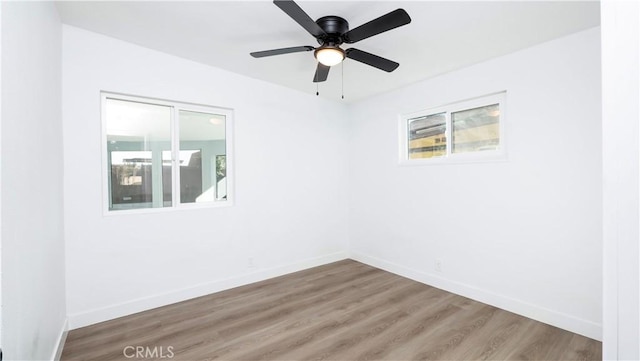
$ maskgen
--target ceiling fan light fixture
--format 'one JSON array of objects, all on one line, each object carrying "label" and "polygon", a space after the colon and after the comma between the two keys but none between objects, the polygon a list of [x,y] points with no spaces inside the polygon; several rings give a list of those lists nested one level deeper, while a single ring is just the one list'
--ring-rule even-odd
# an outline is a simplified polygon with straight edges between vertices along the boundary
[{"label": "ceiling fan light fixture", "polygon": [[317,60],[322,64],[326,66],[333,66],[338,64],[345,59],[345,52],[340,48],[336,46],[322,46],[315,50],[314,55]]}]

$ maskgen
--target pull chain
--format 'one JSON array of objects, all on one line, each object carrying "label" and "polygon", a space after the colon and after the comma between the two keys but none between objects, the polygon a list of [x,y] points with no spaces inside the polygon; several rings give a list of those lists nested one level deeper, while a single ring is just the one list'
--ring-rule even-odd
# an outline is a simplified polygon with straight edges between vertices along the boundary
[{"label": "pull chain", "polygon": [[319,84],[316,80],[316,95],[319,96]]},{"label": "pull chain", "polygon": [[341,98],[344,99],[344,61],[342,61],[341,66],[341,94],[342,92]]}]

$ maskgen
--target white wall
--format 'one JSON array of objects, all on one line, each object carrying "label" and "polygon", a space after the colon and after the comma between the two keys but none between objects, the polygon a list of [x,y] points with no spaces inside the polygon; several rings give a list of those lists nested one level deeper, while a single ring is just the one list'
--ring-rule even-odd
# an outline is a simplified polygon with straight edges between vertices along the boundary
[{"label": "white wall", "polygon": [[63,193],[61,90],[61,26],[53,3],[2,2],[2,114],[1,166],[2,218],[2,344],[5,360],[41,360],[54,358],[64,333],[66,316],[65,299],[63,223]]},{"label": "white wall", "polygon": [[[63,26],[63,85],[65,200],[68,311],[70,327],[73,328],[252,281],[347,257],[348,237],[347,144],[348,124],[344,107],[315,97],[147,49],[68,26]],[[101,147],[99,94],[100,90],[234,108],[235,114],[235,206],[228,208],[206,209],[148,214],[103,216]],[[248,258],[253,258],[254,268],[248,268]]]},{"label": "white wall", "polygon": [[603,142],[603,193],[604,205],[603,224],[604,228],[603,247],[604,294],[603,305],[603,358],[609,360],[640,360],[640,262],[640,231],[639,227],[640,213],[639,185],[640,157],[639,135],[640,105],[640,6],[637,2],[603,1],[601,5],[602,11],[602,30],[603,120],[602,132]]},{"label": "white wall", "polygon": [[[549,323],[595,338],[601,339],[602,275],[601,247],[602,221],[600,58],[599,28],[595,28],[441,76],[358,103],[349,110],[352,120],[350,148],[350,237],[352,258]],[[507,162],[492,163],[416,166],[398,166],[398,114],[417,111],[502,90],[507,90]],[[435,272],[435,260],[442,260],[443,273]]]}]

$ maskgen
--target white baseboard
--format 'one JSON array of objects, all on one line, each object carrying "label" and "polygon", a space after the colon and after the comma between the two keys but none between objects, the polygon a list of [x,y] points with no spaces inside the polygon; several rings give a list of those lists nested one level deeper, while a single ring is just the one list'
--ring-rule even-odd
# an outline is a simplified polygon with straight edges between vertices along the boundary
[{"label": "white baseboard", "polygon": [[60,361],[68,333],[69,329],[69,323],[67,318],[64,323],[60,333],[58,337],[57,347],[53,350],[53,354],[52,355],[51,360],[56,361]]},{"label": "white baseboard", "polygon": [[182,289],[129,301],[94,310],[68,315],[68,323],[69,329],[75,329],[124,316],[194,298],[271,278],[349,258],[349,253],[344,251],[271,268],[258,270],[235,277],[192,286]]},{"label": "white baseboard", "polygon": [[416,270],[356,251],[351,251],[350,258],[363,263],[419,282],[491,305],[526,317],[600,341],[602,340],[602,326],[603,325],[545,308],[519,300],[480,289],[467,284],[457,282],[435,275]]}]

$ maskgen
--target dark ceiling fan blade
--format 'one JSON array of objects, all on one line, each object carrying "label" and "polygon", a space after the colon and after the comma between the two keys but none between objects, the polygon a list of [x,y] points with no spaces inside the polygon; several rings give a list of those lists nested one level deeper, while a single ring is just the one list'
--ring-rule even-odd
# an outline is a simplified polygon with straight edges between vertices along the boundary
[{"label": "dark ceiling fan blade", "polygon": [[399,65],[399,63],[380,57],[376,55],[353,48],[348,48],[350,49],[346,49],[346,57],[352,59],[388,72],[391,72],[396,69]]},{"label": "dark ceiling fan blade", "polygon": [[249,54],[255,58],[258,58],[277,55],[292,53],[299,52],[311,51],[315,49],[314,47],[310,46],[299,46],[297,47],[292,47],[276,49],[263,51],[253,52]]},{"label": "dark ceiling fan blade", "polygon": [[277,6],[299,24],[313,36],[316,38],[319,38],[327,35],[323,29],[305,12],[293,1],[289,0],[274,0],[274,4]]},{"label": "dark ceiling fan blade", "polygon": [[323,82],[327,80],[328,75],[330,68],[329,66],[326,66],[318,62],[317,68],[314,77],[313,82],[315,83],[319,82]]},{"label": "dark ceiling fan blade", "polygon": [[397,9],[351,30],[342,35],[345,43],[353,43],[407,24],[411,23],[411,18],[405,10],[401,9]]}]

